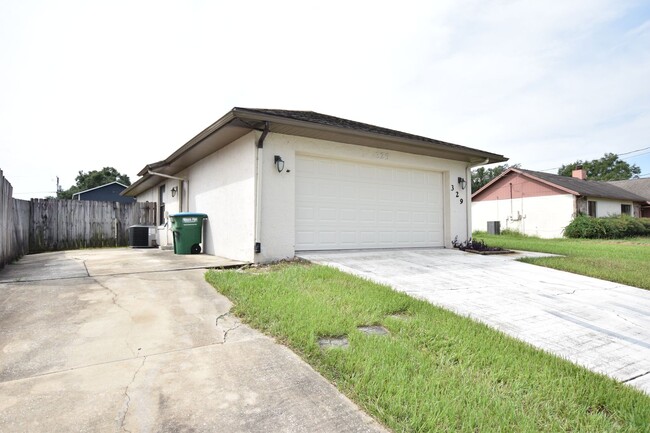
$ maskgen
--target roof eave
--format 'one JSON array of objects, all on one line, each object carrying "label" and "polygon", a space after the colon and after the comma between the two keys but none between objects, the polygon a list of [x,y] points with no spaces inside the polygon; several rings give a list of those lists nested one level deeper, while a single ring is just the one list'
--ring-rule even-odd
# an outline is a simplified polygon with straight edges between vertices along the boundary
[{"label": "roof eave", "polygon": [[426,141],[403,137],[398,137],[367,131],[362,131],[289,118],[268,113],[262,113],[236,107],[195,136],[165,159],[154,163],[148,164],[137,174],[142,177],[120,193],[125,196],[136,196],[156,183],[150,179],[155,176],[150,171],[157,171],[169,175],[173,175],[184,168],[173,167],[173,163],[178,160],[210,136],[222,130],[229,125],[244,131],[262,130],[264,122],[269,122],[271,132],[276,132],[283,126],[295,127],[300,131],[296,135],[312,137],[308,131],[321,131],[340,138],[344,136],[349,144],[359,144],[364,142],[371,141],[378,146],[384,145],[387,149],[402,151],[461,161],[471,164],[487,164],[507,161],[509,159],[501,155],[487,152],[437,140]]},{"label": "roof eave", "polygon": [[303,120],[293,119],[282,116],[256,112],[241,108],[235,108],[231,111],[236,118],[249,121],[271,123],[270,131],[274,132],[273,123],[300,128],[340,134],[352,137],[370,139],[409,146],[424,150],[435,150],[445,154],[458,155],[454,159],[474,163],[484,162],[486,164],[509,161],[504,156],[434,139],[427,141],[401,137],[394,137],[389,135],[367,131],[362,131],[315,123]]}]

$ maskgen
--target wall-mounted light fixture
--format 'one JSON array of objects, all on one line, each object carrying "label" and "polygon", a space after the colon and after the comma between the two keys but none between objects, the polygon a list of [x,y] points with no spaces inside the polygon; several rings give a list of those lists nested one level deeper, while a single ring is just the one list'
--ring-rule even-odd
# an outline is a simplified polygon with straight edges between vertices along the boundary
[{"label": "wall-mounted light fixture", "polygon": [[171,189],[171,193],[172,197],[175,197],[177,195],[178,191],[178,187],[176,186]]},{"label": "wall-mounted light fixture", "polygon": [[282,156],[276,155],[274,157],[274,161],[276,168],[279,173],[281,173],[284,169],[285,164],[281,157]]},{"label": "wall-mounted light fixture", "polygon": [[458,177],[458,183],[462,190],[464,190],[466,187],[466,180],[464,178],[460,177]]}]

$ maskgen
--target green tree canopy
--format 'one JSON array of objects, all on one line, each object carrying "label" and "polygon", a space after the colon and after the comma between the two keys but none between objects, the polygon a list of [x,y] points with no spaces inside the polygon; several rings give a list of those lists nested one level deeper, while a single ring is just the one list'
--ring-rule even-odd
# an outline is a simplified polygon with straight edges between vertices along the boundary
[{"label": "green tree canopy", "polygon": [[500,175],[509,168],[519,168],[521,164],[515,164],[511,166],[507,164],[503,164],[490,168],[481,167],[472,171],[472,193],[477,191],[492,180]]},{"label": "green tree canopy", "polygon": [[109,183],[116,181],[127,186],[132,185],[128,175],[120,173],[113,167],[105,167],[99,171],[97,170],[88,171],[90,172],[79,171],[75,179],[76,184],[66,190],[61,190],[57,191],[57,198],[62,199],[71,199],[75,193],[100,186]]},{"label": "green tree canopy", "polygon": [[631,178],[635,175],[640,175],[641,169],[635,164],[630,164],[620,159],[617,154],[611,153],[606,153],[602,158],[589,161],[585,161],[579,160],[573,163],[561,166],[558,170],[558,175],[568,176],[572,176],[572,172],[577,166],[581,166],[586,171],[588,180],[610,181],[617,180],[626,180]]}]

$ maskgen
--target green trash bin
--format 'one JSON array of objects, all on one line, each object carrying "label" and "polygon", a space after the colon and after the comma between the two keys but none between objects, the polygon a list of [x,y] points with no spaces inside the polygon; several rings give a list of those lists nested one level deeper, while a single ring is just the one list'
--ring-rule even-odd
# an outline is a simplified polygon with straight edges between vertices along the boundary
[{"label": "green trash bin", "polygon": [[174,252],[176,254],[197,254],[201,253],[202,229],[204,220],[207,219],[207,215],[203,213],[182,212],[173,215],[169,215],[172,225]]}]

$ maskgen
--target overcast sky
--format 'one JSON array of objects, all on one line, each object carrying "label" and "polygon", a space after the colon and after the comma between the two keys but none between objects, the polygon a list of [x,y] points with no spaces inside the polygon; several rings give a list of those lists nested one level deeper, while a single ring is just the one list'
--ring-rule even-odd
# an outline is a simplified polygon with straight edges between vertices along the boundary
[{"label": "overcast sky", "polygon": [[650,0],[609,0],[515,1],[511,0],[345,1],[86,1],[0,0],[0,167],[14,187],[14,197],[26,199],[54,194],[57,175],[64,190],[74,184],[76,173],[111,166],[137,180],[137,172],[146,164],[163,159],[234,106],[311,110],[438,139],[504,155],[528,170],[548,170],[579,159],[590,160],[611,151],[640,166],[645,177],[650,177]]}]

